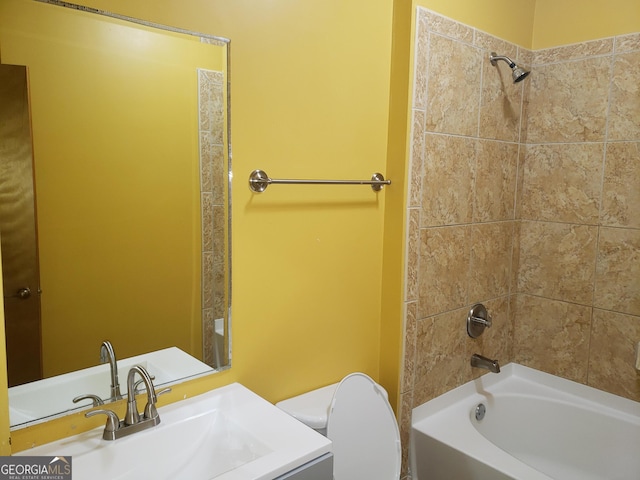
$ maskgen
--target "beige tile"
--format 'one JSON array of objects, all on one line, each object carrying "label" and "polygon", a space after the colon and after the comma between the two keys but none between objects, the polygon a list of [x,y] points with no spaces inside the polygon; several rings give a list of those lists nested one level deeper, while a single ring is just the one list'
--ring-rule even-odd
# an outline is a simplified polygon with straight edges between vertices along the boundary
[{"label": "beige tile", "polygon": [[215,331],[215,327],[213,315],[213,311],[210,309],[205,309],[202,313],[203,344],[203,362],[211,366],[215,365],[214,351]]},{"label": "beige tile", "polygon": [[519,291],[518,288],[520,264],[520,255],[521,237],[522,221],[516,220],[514,223],[513,240],[510,279],[510,293],[514,294]]},{"label": "beige tile", "polygon": [[613,38],[606,38],[563,46],[540,50],[533,52],[533,65],[557,62],[563,62],[590,57],[596,55],[603,55],[613,53]]},{"label": "beige tile", "polygon": [[214,208],[212,200],[213,196],[210,192],[205,192],[201,194],[202,210],[201,220],[202,242],[202,251],[206,251],[210,252],[213,250],[214,240],[214,221],[213,223]]},{"label": "beige tile", "polygon": [[640,341],[640,318],[602,310],[595,309],[594,313],[589,362],[588,384],[596,388],[640,402],[640,376],[634,368],[636,343]]},{"label": "beige tile", "polygon": [[520,235],[518,291],[523,293],[590,305],[593,297],[594,268],[596,251],[597,227],[580,225],[522,221]]},{"label": "beige tile", "polygon": [[417,332],[414,401],[418,405],[466,382],[471,379],[471,368],[469,362],[470,354],[468,350],[466,327],[467,308],[463,308],[419,321]]},{"label": "beige tile", "polygon": [[512,250],[514,227],[512,222],[500,222],[498,223],[491,223],[471,225],[471,260],[469,290],[469,301],[473,303],[509,294],[509,286]]},{"label": "beige tile", "polygon": [[223,264],[226,260],[226,251],[225,246],[226,240],[225,231],[225,227],[227,223],[227,207],[220,205],[214,205],[212,211],[212,221],[213,243],[212,247],[213,259],[214,264],[219,265]]},{"label": "beige tile", "polygon": [[599,238],[594,297],[594,306],[601,308],[634,315],[640,315],[640,230],[601,227]]},{"label": "beige tile", "polygon": [[199,69],[199,130],[211,133],[213,137],[213,143],[219,145],[223,144],[224,124],[224,114],[225,110],[223,90],[222,85],[219,81],[220,77],[220,72],[211,71]]},{"label": "beige tile", "polygon": [[509,220],[514,218],[515,193],[516,189],[518,153],[518,144],[484,140],[480,140],[478,144],[473,206],[473,222],[479,222]]},{"label": "beige tile", "polygon": [[526,147],[523,176],[522,207],[521,214],[524,219],[590,224],[597,225],[599,217],[600,197],[604,144],[596,143],[577,144],[531,145]]},{"label": "beige tile", "polygon": [[640,33],[632,33],[634,34],[616,36],[615,41],[615,53],[623,53],[627,52],[640,50]]},{"label": "beige tile", "polygon": [[481,75],[481,50],[467,44],[437,35],[430,34],[430,50],[428,70],[428,86],[426,130],[432,132],[466,135],[477,135],[478,129],[478,117]]},{"label": "beige tile", "polygon": [[514,83],[512,79],[511,70],[505,62],[497,62],[495,66],[491,65],[488,52],[482,58],[483,75],[480,112],[480,126],[479,137],[495,139],[513,142],[517,142],[519,138],[523,89],[524,82]]},{"label": "beige tile", "polygon": [[607,144],[602,199],[601,221],[602,225],[640,228],[640,143],[636,142],[622,142]]},{"label": "beige tile", "polygon": [[495,52],[499,55],[504,55],[509,57],[515,61],[518,54],[518,48],[516,45],[481,31],[475,31],[474,45],[484,50],[485,52],[484,56],[487,61],[491,52]]},{"label": "beige tile", "polygon": [[407,257],[406,256],[407,267],[406,290],[405,301],[413,301],[417,299],[418,279],[418,272],[420,253],[420,209],[416,208],[407,209],[407,243],[406,247]]},{"label": "beige tile", "polygon": [[402,450],[401,478],[405,478],[409,473],[409,448],[410,444],[411,422],[413,396],[413,392],[408,392],[400,395],[400,401],[399,423],[400,433],[400,438]]},{"label": "beige tile", "polygon": [[224,147],[221,145],[215,145],[212,149],[212,161],[211,165],[212,169],[212,185],[213,201],[215,205],[224,205],[225,199],[225,192],[228,186],[228,170],[224,153]]},{"label": "beige tile", "polygon": [[517,296],[514,326],[514,354],[516,362],[527,366],[582,383],[586,383],[591,321],[591,307],[520,294]]},{"label": "beige tile", "polygon": [[640,51],[616,55],[614,62],[614,69],[612,81],[608,131],[608,140],[640,140],[640,84],[638,80],[640,76]]},{"label": "beige tile", "polygon": [[427,85],[428,62],[429,46],[428,15],[426,10],[419,8],[417,14],[416,37],[415,43],[414,64],[413,95],[413,108],[424,110],[426,107]]},{"label": "beige tile", "polygon": [[515,219],[522,219],[522,206],[523,202],[524,176],[525,161],[527,149],[526,145],[520,145],[518,152],[518,160],[517,171],[516,186],[514,216]]},{"label": "beige tile", "polygon": [[[214,316],[219,313],[214,305],[215,295],[215,279],[213,278],[215,274],[213,260],[213,254],[210,252],[204,252],[202,256],[202,309],[213,309],[213,314]],[[220,318],[219,316],[214,318]]]},{"label": "beige tile", "polygon": [[212,307],[215,318],[224,318],[226,314],[225,307],[225,282],[226,278],[224,265],[215,265],[213,273],[207,272],[208,278],[213,277],[212,286]]},{"label": "beige tile", "polygon": [[407,392],[413,389],[414,383],[415,354],[416,346],[417,316],[417,302],[405,303],[404,322],[404,356],[403,369],[401,377],[401,393]]},{"label": "beige tile", "polygon": [[521,116],[520,129],[519,133],[520,135],[519,139],[522,146],[528,142],[529,117],[530,103],[531,99],[532,83],[532,74],[525,81],[521,82],[523,90],[522,96],[523,96]]},{"label": "beige tile", "polygon": [[425,10],[427,19],[427,24],[430,31],[464,42],[471,44],[473,42],[474,34],[474,29],[468,26],[428,10]]},{"label": "beige tile", "polygon": [[423,318],[462,306],[467,304],[469,276],[470,245],[469,230],[467,226],[431,228],[421,230],[418,307],[418,319]]},{"label": "beige tile", "polygon": [[423,111],[415,110],[413,112],[411,140],[411,154],[409,172],[409,183],[408,206],[419,206],[421,202],[422,192],[422,186],[424,155],[424,145],[425,141],[424,128],[424,121],[425,115]]},{"label": "beige tile", "polygon": [[425,152],[424,173],[422,191],[421,227],[470,223],[472,218],[473,202],[473,190],[475,171],[477,143],[475,139],[443,135],[427,134],[425,142]]},{"label": "beige tile", "polygon": [[420,249],[420,230],[419,226],[420,210],[416,209],[409,209],[408,214],[408,218],[406,272],[406,286],[405,291],[406,301],[414,301],[418,299],[418,284]]},{"label": "beige tile", "polygon": [[584,60],[538,66],[527,81],[531,81],[530,88],[529,103],[527,107],[528,124],[527,139],[528,143],[555,142],[568,142],[603,141],[605,134],[607,103],[610,72],[610,57],[596,57]]},{"label": "beige tile", "polygon": [[199,136],[200,174],[201,190],[203,192],[212,192],[214,188],[214,180],[213,165],[216,147],[213,141],[212,133],[200,131]]},{"label": "beige tile", "polygon": [[533,51],[530,50],[523,47],[518,47],[518,52],[516,60],[515,58],[516,63],[528,66],[532,66],[534,58],[533,55]]}]

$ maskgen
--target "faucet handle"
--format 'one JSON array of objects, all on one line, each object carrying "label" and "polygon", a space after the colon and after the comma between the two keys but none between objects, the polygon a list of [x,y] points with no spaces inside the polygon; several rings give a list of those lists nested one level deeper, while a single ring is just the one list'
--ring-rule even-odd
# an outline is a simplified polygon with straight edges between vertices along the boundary
[{"label": "faucet handle", "polygon": [[159,396],[164,394],[172,392],[170,387],[167,387],[163,389],[157,392],[156,391],[156,396]]},{"label": "faucet handle", "polygon": [[[141,379],[137,381],[136,381],[134,385],[134,393],[137,395],[141,393],[142,392],[138,389],[139,385],[143,383],[144,381],[145,380]],[[156,377],[153,375],[149,375],[149,377],[152,381],[155,380]]]},{"label": "faucet handle", "polygon": [[492,326],[492,319],[485,306],[481,304],[475,304],[470,310],[467,317],[467,334],[472,338],[477,338],[484,332],[485,328],[488,328]]},{"label": "faucet handle", "polygon": [[104,405],[104,401],[98,396],[93,394],[83,394],[72,399],[73,403],[77,403],[83,400],[87,399],[91,399],[93,404],[92,406],[94,407]]},{"label": "faucet handle", "polygon": [[475,323],[482,325],[488,328],[492,326],[492,318],[488,313],[487,315],[487,319],[474,316],[470,317],[470,320]]},{"label": "faucet handle", "polygon": [[111,440],[115,439],[115,433],[120,427],[120,421],[116,413],[110,410],[102,409],[97,410],[93,410],[85,413],[85,417],[88,418],[96,415],[103,414],[107,415],[107,420],[103,434],[103,439],[107,440]]},{"label": "faucet handle", "polygon": [[[155,402],[148,401],[144,409],[144,415],[143,413],[145,419],[156,418],[158,417],[158,414]],[[163,389],[156,393],[156,398],[161,395],[171,392],[171,388],[169,387]]]}]

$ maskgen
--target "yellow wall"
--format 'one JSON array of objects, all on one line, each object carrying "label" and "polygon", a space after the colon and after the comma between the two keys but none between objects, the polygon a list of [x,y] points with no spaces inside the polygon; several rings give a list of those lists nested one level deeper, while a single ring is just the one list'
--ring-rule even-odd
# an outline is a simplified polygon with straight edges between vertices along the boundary
[{"label": "yellow wall", "polygon": [[[189,9],[170,1],[158,2],[157,10],[142,12],[146,19],[231,37],[233,168],[233,377],[273,402],[337,380],[356,369],[378,376],[382,225],[384,192],[376,195],[367,187],[272,186],[263,194],[252,194],[247,187],[248,174],[259,167],[275,178],[369,178],[374,171],[385,172],[386,127],[391,27],[391,1],[373,5],[366,1],[257,2],[191,1]],[[105,2],[100,5],[119,12],[140,15],[129,2]]]},{"label": "yellow wall", "polygon": [[636,0],[609,0],[605,1],[565,0],[535,0],[535,19],[532,44],[533,49],[540,49],[569,44],[640,31],[640,2]]}]

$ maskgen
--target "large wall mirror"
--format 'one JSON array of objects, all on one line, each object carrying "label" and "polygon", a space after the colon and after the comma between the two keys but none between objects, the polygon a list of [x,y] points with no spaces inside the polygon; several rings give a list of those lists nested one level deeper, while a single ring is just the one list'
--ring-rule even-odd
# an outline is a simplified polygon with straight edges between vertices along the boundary
[{"label": "large wall mirror", "polygon": [[[0,227],[11,424],[14,429],[77,408],[89,408],[91,401],[70,402],[77,396],[93,393],[105,401],[111,400],[107,342],[121,363],[119,378],[126,378],[125,358],[146,365],[158,384],[173,382],[192,375],[215,372],[230,367],[230,214],[229,43],[227,39],[155,25],[58,1],[0,0]],[[49,404],[62,384],[66,404],[35,413],[42,403]],[[78,372],[100,375],[100,385],[65,383],[84,376]]]}]

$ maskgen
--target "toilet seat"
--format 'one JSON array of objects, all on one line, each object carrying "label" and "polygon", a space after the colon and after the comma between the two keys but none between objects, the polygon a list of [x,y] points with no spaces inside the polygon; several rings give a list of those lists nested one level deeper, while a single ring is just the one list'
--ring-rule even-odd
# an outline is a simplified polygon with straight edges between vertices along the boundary
[{"label": "toilet seat", "polygon": [[334,462],[334,480],[366,479],[371,480],[398,480],[400,475],[401,455],[400,434],[394,413],[387,399],[386,392],[367,375],[360,373],[347,375],[338,385],[331,403],[327,425],[327,437],[333,442]]}]

